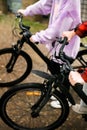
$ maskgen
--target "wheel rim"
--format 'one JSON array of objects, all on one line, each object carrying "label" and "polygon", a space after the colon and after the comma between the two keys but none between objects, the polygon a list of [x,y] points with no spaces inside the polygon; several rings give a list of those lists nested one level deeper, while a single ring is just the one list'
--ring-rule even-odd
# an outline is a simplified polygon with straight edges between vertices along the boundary
[{"label": "wheel rim", "polygon": [[[24,128],[25,130],[29,129],[30,130],[44,130],[44,129],[48,130],[52,127],[55,127],[55,124],[57,128],[59,124],[57,124],[58,117],[60,121],[61,116],[63,113],[62,109],[55,109],[50,106],[51,99],[50,101],[49,99],[49,101],[41,111],[40,114],[40,116],[36,118],[32,118],[31,115],[31,108],[32,106],[37,100],[40,96],[41,92],[40,89],[36,89],[36,91],[34,87],[34,93],[30,87],[28,90],[26,88],[23,94],[21,90],[18,94],[18,95],[12,97],[14,98],[11,98],[7,104],[3,104],[5,105],[3,106],[7,105],[6,106],[4,111],[8,112],[6,113],[8,114],[4,117],[6,121],[7,118],[7,121],[11,119],[13,122],[10,123],[11,127],[16,126],[14,127],[21,128],[21,130]],[[62,107],[64,107],[62,103],[61,102]],[[6,114],[5,112],[2,113],[5,113]],[[49,117],[51,118],[48,118]]]}]

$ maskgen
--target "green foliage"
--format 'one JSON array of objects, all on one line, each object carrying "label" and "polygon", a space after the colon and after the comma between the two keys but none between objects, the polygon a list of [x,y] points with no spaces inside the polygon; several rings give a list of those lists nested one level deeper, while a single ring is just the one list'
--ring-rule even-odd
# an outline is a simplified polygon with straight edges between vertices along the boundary
[{"label": "green foliage", "polygon": [[[24,24],[30,26],[31,28],[31,32],[35,33],[36,32],[46,28],[47,26],[47,22],[42,22],[42,23],[38,21],[38,22],[32,19],[26,18],[24,18],[23,21]],[[18,23],[18,19],[16,22],[15,19],[15,15],[14,14],[12,15],[13,14],[10,14],[6,15],[0,15],[0,22],[5,22],[6,25],[6,23],[11,25],[11,27],[14,23],[15,21],[17,25]]]},{"label": "green foliage", "polygon": [[0,15],[0,21],[2,21],[5,17],[5,15]]},{"label": "green foliage", "polygon": [[27,19],[28,20],[24,19],[23,22],[25,25],[29,25],[31,27],[31,31],[35,33],[36,32],[46,28],[47,27],[47,23],[43,23],[45,24],[35,21],[34,21]]}]

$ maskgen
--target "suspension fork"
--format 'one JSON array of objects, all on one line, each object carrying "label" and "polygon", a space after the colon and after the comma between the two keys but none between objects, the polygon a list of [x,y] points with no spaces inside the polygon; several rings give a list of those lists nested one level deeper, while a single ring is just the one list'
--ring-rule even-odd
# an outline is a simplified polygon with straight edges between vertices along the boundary
[{"label": "suspension fork", "polygon": [[49,80],[46,85],[47,85],[45,89],[47,89],[41,97],[35,105],[34,103],[34,107],[33,105],[31,109],[32,109],[32,113],[31,114],[34,119],[35,117],[39,116],[39,114],[42,109],[48,101],[50,98],[52,90],[52,83],[49,83]]},{"label": "suspension fork", "polygon": [[12,48],[13,49],[11,57],[8,62],[6,66],[7,70],[8,73],[12,72],[14,66],[17,60],[20,53],[22,47],[25,41],[25,38],[23,36],[22,39],[17,41],[17,44],[13,45]]},{"label": "suspension fork", "polygon": [[13,52],[12,55],[9,61],[6,66],[7,70],[8,73],[12,72],[14,66],[17,60],[18,56],[18,55],[14,50],[14,54]]}]

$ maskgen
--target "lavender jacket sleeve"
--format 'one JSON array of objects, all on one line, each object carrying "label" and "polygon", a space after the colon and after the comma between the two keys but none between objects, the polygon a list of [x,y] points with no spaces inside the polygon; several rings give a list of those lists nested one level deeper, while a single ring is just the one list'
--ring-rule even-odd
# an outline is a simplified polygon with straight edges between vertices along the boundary
[{"label": "lavender jacket sleeve", "polygon": [[[79,10],[78,5],[79,5],[78,3],[80,2],[73,2],[73,0],[39,0],[39,1],[32,5],[28,6],[25,10],[24,14],[25,16],[29,15],[32,16],[38,14],[46,15],[50,13],[50,18],[48,28],[45,30],[41,30],[43,31],[38,32],[34,35],[32,36],[33,40],[33,41],[42,43],[46,44],[45,43],[51,42],[55,40],[55,37],[60,37],[61,33],[66,30],[68,30],[75,27],[79,22],[78,14]],[[55,5],[59,5],[57,14],[56,19],[55,17],[53,21]],[[78,10],[76,13],[76,8],[78,8]],[[75,3],[75,7],[74,6],[72,3]],[[76,21],[75,19],[76,16]],[[78,0],[74,0],[76,1]],[[75,10],[73,9],[75,8]]]},{"label": "lavender jacket sleeve", "polygon": [[41,15],[48,15],[50,13],[52,4],[52,0],[49,0],[49,2],[46,0],[39,0],[39,1],[34,4],[33,4],[29,6],[25,9],[24,15],[26,16],[30,15],[28,16],[38,15],[36,14]]}]

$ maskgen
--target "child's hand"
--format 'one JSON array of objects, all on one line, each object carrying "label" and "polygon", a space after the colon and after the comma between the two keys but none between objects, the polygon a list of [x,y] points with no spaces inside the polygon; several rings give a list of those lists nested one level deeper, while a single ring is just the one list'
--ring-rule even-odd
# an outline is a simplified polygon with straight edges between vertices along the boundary
[{"label": "child's hand", "polygon": [[74,36],[77,34],[74,32],[74,30],[70,31],[64,31],[62,35],[63,37],[67,37],[68,39],[69,42],[73,37]]},{"label": "child's hand", "polygon": [[80,73],[73,71],[72,70],[69,74],[69,79],[70,83],[74,86],[77,82],[78,83],[84,84],[85,83],[83,79],[80,74]]},{"label": "child's hand", "polygon": [[19,9],[17,12],[23,15],[24,15],[24,11],[26,10],[23,9]]},{"label": "child's hand", "polygon": [[31,35],[30,40],[32,43],[35,43]]}]

